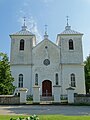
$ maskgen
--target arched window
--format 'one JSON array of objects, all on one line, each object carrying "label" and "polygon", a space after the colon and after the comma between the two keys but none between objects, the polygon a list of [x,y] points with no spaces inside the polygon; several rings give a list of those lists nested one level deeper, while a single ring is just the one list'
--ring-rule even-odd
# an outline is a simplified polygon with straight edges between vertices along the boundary
[{"label": "arched window", "polygon": [[69,50],[73,50],[74,48],[73,44],[73,40],[71,38],[69,41]]},{"label": "arched window", "polygon": [[20,41],[20,50],[24,50],[24,40],[22,38]]},{"label": "arched window", "polygon": [[19,80],[18,87],[22,88],[23,86],[23,74],[19,74]]},{"label": "arched window", "polygon": [[38,85],[38,74],[36,72],[35,77],[35,85]]},{"label": "arched window", "polygon": [[57,86],[58,84],[58,73],[55,74],[55,80]]},{"label": "arched window", "polygon": [[76,87],[75,76],[76,75],[72,73],[71,76],[71,87]]}]

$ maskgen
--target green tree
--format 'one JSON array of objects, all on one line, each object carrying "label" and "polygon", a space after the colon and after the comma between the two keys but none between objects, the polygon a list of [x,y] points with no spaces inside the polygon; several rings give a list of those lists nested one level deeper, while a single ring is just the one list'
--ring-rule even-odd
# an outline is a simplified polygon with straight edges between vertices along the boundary
[{"label": "green tree", "polygon": [[3,95],[1,94],[6,95],[12,94],[15,88],[12,83],[14,80],[14,79],[11,74],[10,68],[10,64],[7,54],[1,53],[0,54],[0,95]]},{"label": "green tree", "polygon": [[86,89],[86,93],[88,93],[90,88],[90,55],[88,56],[87,57],[85,63],[84,61],[85,65],[84,67],[85,71],[85,77]]}]

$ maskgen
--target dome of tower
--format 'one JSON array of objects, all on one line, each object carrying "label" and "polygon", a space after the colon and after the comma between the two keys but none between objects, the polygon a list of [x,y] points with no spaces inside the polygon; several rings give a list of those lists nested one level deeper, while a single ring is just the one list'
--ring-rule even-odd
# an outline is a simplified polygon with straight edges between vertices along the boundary
[{"label": "dome of tower", "polygon": [[35,35],[33,34],[28,30],[27,31],[27,26],[22,26],[22,30],[11,35]]},{"label": "dome of tower", "polygon": [[84,35],[81,33],[71,29],[71,26],[66,26],[64,31],[60,33],[60,35],[71,34],[75,34],[73,35],[77,34],[75,35],[81,35],[79,34]]}]

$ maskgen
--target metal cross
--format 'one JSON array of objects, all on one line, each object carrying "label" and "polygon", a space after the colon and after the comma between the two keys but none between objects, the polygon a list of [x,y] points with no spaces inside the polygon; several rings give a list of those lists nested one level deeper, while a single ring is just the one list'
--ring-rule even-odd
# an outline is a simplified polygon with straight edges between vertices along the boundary
[{"label": "metal cross", "polygon": [[45,35],[47,35],[47,26],[49,25],[45,25]]},{"label": "metal cross", "polygon": [[24,21],[24,25],[25,27],[26,17],[23,17]]},{"label": "metal cross", "polygon": [[67,20],[67,26],[69,26],[68,21],[69,20],[69,16],[66,16]]}]

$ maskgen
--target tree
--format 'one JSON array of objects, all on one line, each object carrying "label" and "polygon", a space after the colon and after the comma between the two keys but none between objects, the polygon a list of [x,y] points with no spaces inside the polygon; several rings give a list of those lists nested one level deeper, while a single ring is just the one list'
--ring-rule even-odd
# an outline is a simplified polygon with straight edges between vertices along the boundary
[{"label": "tree", "polygon": [[84,67],[85,71],[85,77],[86,89],[86,93],[89,93],[90,85],[90,54],[86,59],[85,63],[84,61],[85,65]]},{"label": "tree", "polygon": [[15,86],[14,88],[12,81],[13,83],[14,79],[11,74],[10,68],[10,64],[9,60],[7,56],[7,54],[1,53],[0,54],[0,95],[3,95],[1,94],[6,95],[12,94],[15,88]]}]

